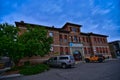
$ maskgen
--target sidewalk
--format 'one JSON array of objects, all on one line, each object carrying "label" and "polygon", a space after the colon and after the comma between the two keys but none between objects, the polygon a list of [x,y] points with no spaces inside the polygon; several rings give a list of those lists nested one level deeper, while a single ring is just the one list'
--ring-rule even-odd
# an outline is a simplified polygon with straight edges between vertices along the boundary
[{"label": "sidewalk", "polygon": [[6,67],[8,68],[0,69],[0,79],[7,78],[15,77],[20,76],[22,75],[20,74],[14,74],[6,75],[2,75],[6,72],[5,71],[12,69],[10,67]]},{"label": "sidewalk", "polygon": [[84,63],[86,62],[84,61],[75,61],[75,64]]}]

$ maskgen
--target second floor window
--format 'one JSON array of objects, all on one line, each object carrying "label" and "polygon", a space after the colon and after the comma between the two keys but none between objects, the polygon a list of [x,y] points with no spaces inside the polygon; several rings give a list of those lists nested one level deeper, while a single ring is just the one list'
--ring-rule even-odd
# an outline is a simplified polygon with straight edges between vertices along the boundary
[{"label": "second floor window", "polygon": [[83,42],[85,42],[85,37],[81,37],[83,38]]},{"label": "second floor window", "polygon": [[67,35],[64,35],[64,41],[67,42]]},{"label": "second floor window", "polygon": [[60,33],[59,38],[60,42],[64,41],[63,40],[63,38],[61,34]]}]

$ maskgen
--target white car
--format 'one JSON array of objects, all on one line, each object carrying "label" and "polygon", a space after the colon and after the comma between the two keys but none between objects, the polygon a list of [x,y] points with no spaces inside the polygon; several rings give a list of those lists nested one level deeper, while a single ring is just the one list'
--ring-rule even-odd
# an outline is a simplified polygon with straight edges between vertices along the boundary
[{"label": "white car", "polygon": [[47,64],[51,66],[55,66],[65,68],[70,67],[75,65],[75,61],[73,56],[71,55],[59,55],[61,56],[52,57],[46,61]]}]

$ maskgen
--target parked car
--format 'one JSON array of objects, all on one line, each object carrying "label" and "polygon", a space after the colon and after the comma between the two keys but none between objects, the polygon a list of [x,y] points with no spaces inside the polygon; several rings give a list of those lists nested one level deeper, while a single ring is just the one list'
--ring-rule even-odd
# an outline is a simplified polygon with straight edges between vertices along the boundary
[{"label": "parked car", "polygon": [[105,59],[105,57],[101,54],[96,54],[89,57],[90,58],[85,58],[85,62],[88,62],[86,63],[91,62],[100,62],[100,63],[104,61]]},{"label": "parked car", "polygon": [[70,67],[75,65],[75,61],[73,56],[71,55],[59,55],[61,56],[52,57],[48,59],[45,63],[51,66],[58,67],[60,67],[65,68]]}]

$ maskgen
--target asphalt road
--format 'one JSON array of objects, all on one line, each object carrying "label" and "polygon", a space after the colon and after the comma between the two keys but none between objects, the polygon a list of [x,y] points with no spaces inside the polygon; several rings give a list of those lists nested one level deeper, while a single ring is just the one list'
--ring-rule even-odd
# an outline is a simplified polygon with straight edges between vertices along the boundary
[{"label": "asphalt road", "polygon": [[106,61],[103,63],[81,63],[77,64],[74,68],[63,69],[57,68],[52,68],[51,70],[44,72],[40,74],[29,76],[13,77],[15,78],[2,79],[5,80],[120,80],[120,60],[108,60],[110,61]]}]

